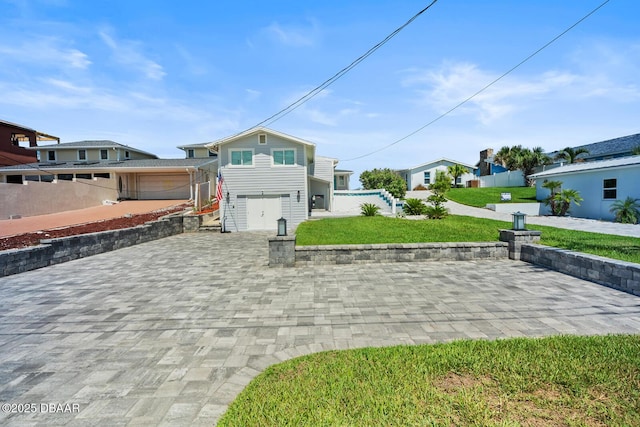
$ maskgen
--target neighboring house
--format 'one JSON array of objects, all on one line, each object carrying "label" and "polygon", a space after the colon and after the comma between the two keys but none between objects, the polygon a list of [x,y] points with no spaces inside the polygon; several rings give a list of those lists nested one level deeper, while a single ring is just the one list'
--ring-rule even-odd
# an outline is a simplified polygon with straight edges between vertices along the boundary
[{"label": "neighboring house", "polygon": [[207,148],[208,143],[202,143],[198,144],[190,144],[176,147],[185,151],[186,158],[208,158],[212,157],[215,158],[216,154]]},{"label": "neighboring house", "polygon": [[[575,150],[580,149],[586,149],[590,153],[584,153],[577,156],[577,159],[583,161],[593,161],[604,160],[623,157],[630,156],[634,148],[640,146],[640,134],[635,134],[603,141],[574,147],[571,147]],[[554,160],[559,151],[555,151],[547,154]]]},{"label": "neighboring house", "polygon": [[476,165],[476,176],[482,177],[496,174],[508,171],[508,169],[494,162],[494,154],[493,149],[489,148],[480,152],[480,156],[479,161]]},{"label": "neighboring house", "polygon": [[0,120],[0,167],[34,162],[37,160],[36,153],[28,148],[37,146],[38,141],[59,141],[59,138],[39,132],[33,129],[6,121]]},{"label": "neighboring house", "polygon": [[350,177],[355,172],[348,170],[342,170],[336,169],[334,172],[334,190],[350,190]]},{"label": "neighboring house", "polygon": [[583,199],[579,206],[572,204],[570,210],[570,216],[594,219],[613,220],[615,216],[609,210],[613,202],[626,199],[627,197],[640,198],[640,155],[627,157],[604,160],[576,163],[563,166],[531,175],[536,181],[536,199],[545,200],[549,195],[549,190],[542,187],[545,181],[562,181],[562,189],[570,189],[577,190]]},{"label": "neighboring house", "polygon": [[[82,141],[69,143],[49,145],[30,148],[38,151],[39,162],[4,167],[0,168],[0,195],[7,206],[0,208],[0,217],[6,217],[7,211],[11,215],[38,215],[99,205],[105,200],[135,199],[140,200],[161,199],[186,200],[195,198],[198,184],[207,183],[215,177],[217,170],[217,158],[191,159],[159,159],[153,154],[111,141]],[[206,187],[212,195],[211,187]]]},{"label": "neighboring house", "polygon": [[218,155],[219,171],[223,180],[222,189],[223,197],[220,204],[221,217],[225,231],[262,230],[276,230],[278,218],[286,218],[288,230],[293,230],[300,223],[308,219],[312,209],[332,211],[335,176],[345,176],[335,171],[338,160],[326,157],[316,156],[314,143],[260,126],[233,136],[212,142],[206,145]]},{"label": "neighboring house", "polygon": [[467,173],[458,178],[456,185],[462,184],[474,179],[475,166],[470,165],[445,158],[440,159],[418,165],[407,169],[397,170],[400,175],[407,183],[407,190],[412,190],[420,185],[427,187],[435,180],[437,171],[442,171],[447,172],[448,167],[457,164],[461,165],[467,169]]}]

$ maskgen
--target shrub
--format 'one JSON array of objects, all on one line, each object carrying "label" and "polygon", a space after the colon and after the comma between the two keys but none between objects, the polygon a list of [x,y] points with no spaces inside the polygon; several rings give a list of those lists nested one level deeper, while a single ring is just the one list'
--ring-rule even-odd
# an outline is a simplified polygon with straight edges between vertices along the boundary
[{"label": "shrub", "polygon": [[427,206],[423,202],[422,200],[415,198],[410,198],[405,200],[404,204],[403,209],[406,215],[425,215]]},{"label": "shrub", "polygon": [[361,173],[360,178],[363,188],[367,190],[376,189],[384,189],[395,197],[400,199],[403,198],[406,192],[406,186],[407,184],[403,178],[396,172],[388,168],[383,169],[374,169],[370,171],[365,171]]},{"label": "shrub", "polygon": [[372,203],[365,203],[361,205],[360,206],[361,210],[361,214],[364,216],[371,217],[378,215],[380,210],[380,207]]},{"label": "shrub", "polygon": [[614,213],[616,222],[632,224],[637,224],[640,220],[640,199],[635,199],[631,197],[627,197],[624,201],[620,200],[617,200],[611,205],[610,212]]},{"label": "shrub", "polygon": [[430,219],[441,219],[445,218],[448,214],[448,210],[442,205],[435,205],[433,206],[426,206],[426,216]]},{"label": "shrub", "polygon": [[420,184],[419,184],[413,188],[413,191],[424,191],[429,190],[424,185]]}]

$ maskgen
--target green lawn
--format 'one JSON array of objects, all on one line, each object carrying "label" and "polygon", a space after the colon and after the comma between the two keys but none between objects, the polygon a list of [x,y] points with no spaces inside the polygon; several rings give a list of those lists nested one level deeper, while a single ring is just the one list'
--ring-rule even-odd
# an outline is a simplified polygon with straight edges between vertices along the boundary
[{"label": "green lawn", "polygon": [[[472,217],[451,215],[442,220],[411,220],[378,216],[368,217],[328,218],[305,222],[299,225],[296,232],[296,244],[301,246],[314,245],[392,243],[449,242],[465,242],[498,241],[498,229],[511,229],[511,223],[502,221]],[[640,239],[637,238],[576,231],[536,225],[528,225],[529,229],[542,231],[541,243],[547,245],[636,263],[640,263]]]},{"label": "green lawn", "polygon": [[252,381],[236,399],[219,422],[219,426],[359,426],[396,425],[534,426],[551,425],[582,426],[640,426],[640,336],[617,336],[593,337],[555,337],[540,339],[514,339],[491,341],[459,341],[447,344],[374,348],[323,352],[290,360],[270,367]]},{"label": "green lawn", "polygon": [[494,187],[490,188],[453,188],[446,192],[447,199],[466,205],[478,207],[484,207],[488,204],[505,203],[501,201],[501,193],[511,193],[512,198],[511,203],[529,203],[536,202],[536,189],[533,187]]}]

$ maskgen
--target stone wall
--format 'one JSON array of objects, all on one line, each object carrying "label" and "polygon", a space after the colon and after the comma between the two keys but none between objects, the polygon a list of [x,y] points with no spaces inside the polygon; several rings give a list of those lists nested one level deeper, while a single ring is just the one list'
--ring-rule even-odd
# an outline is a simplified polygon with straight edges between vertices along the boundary
[{"label": "stone wall", "polygon": [[520,260],[542,266],[556,271],[603,285],[635,295],[640,296],[640,264],[626,262],[598,256],[535,244],[522,244],[520,251]]},{"label": "stone wall", "polygon": [[183,233],[182,216],[170,216],[146,224],[130,228],[51,239],[41,240],[41,244],[30,248],[0,251],[0,277],[19,273],[101,253],[138,244],[181,233]]},{"label": "stone wall", "polygon": [[379,262],[435,261],[452,260],[499,259],[508,257],[508,244],[503,242],[474,242],[470,243],[428,243],[394,244],[346,245],[306,246],[295,246],[295,265],[340,264],[359,264]]}]

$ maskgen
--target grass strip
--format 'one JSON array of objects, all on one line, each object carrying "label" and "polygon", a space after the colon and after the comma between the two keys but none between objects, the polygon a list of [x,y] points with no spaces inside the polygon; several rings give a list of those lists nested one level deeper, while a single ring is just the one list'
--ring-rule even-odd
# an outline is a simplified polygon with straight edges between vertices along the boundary
[{"label": "grass strip", "polygon": [[447,344],[374,348],[324,352],[298,358],[272,366],[254,379],[236,399],[219,422],[218,426],[255,426],[262,425],[295,426],[426,425],[571,425],[575,426],[640,425],[640,336],[612,335],[589,337],[561,336],[539,339],[522,338],[492,341],[459,341]]}]

